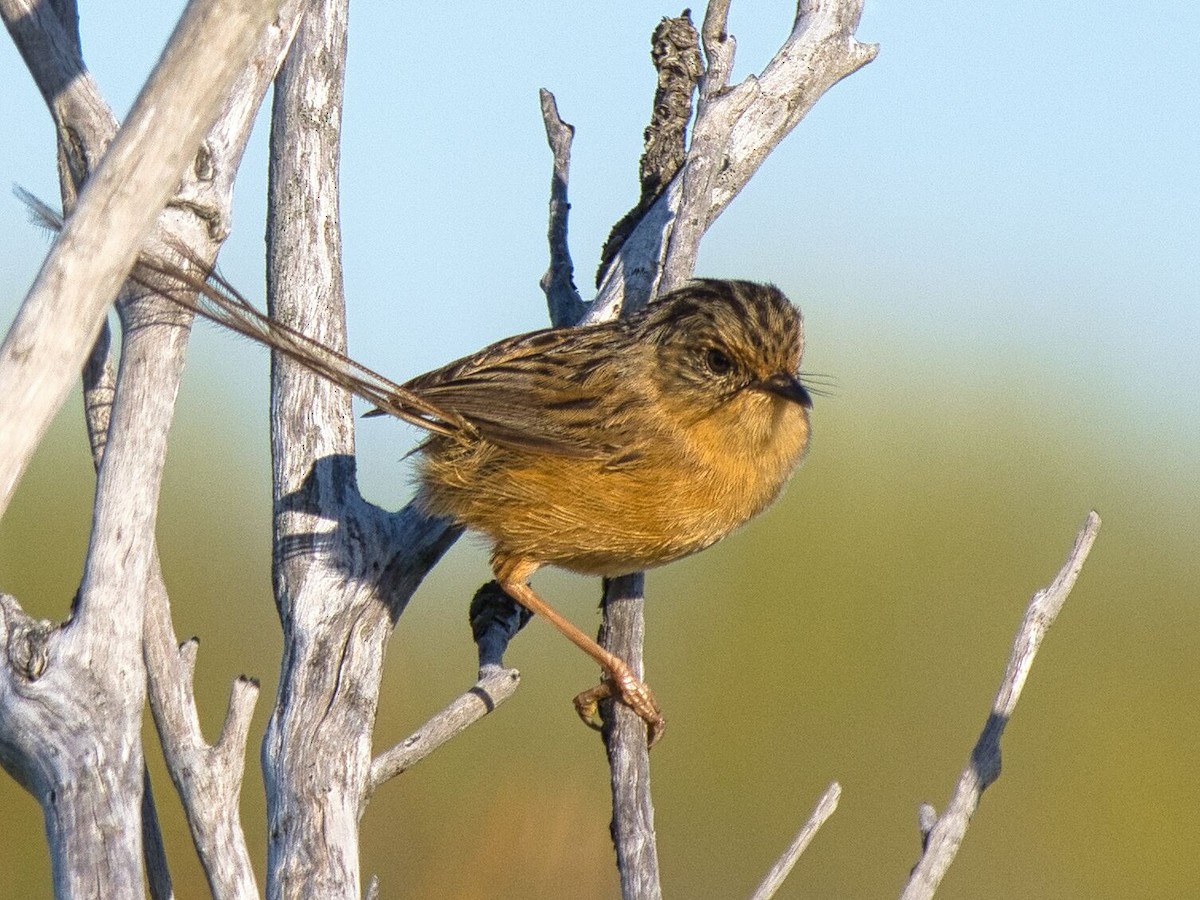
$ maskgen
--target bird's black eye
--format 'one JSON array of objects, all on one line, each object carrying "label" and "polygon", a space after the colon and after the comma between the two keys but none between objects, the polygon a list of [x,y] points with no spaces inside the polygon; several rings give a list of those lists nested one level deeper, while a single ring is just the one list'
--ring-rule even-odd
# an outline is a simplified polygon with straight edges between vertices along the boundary
[{"label": "bird's black eye", "polygon": [[715,375],[725,375],[732,369],[733,365],[731,360],[727,354],[718,348],[712,347],[707,350],[705,357],[705,363],[708,369]]}]

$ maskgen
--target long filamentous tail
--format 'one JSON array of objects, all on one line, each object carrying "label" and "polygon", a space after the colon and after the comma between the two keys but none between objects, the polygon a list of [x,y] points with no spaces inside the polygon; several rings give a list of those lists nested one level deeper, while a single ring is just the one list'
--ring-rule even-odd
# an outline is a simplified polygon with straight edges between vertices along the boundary
[{"label": "long filamentous tail", "polygon": [[[259,311],[231,284],[181,242],[168,240],[167,245],[183,264],[144,250],[139,256],[128,278],[143,288],[190,311],[280,353],[374,405],[378,409],[436,434],[465,436],[475,429],[457,414],[445,410],[338,351]],[[61,214],[23,188],[15,187],[15,194],[26,204],[35,223],[57,234],[65,224]]]}]

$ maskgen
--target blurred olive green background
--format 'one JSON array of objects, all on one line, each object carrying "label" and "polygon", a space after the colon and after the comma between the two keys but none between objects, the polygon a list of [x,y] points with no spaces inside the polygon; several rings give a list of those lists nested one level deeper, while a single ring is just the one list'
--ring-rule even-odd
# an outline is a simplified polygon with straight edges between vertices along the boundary
[{"label": "blurred olive green background", "polygon": [[[894,897],[918,854],[917,805],[942,806],[984,722],[1027,600],[1056,573],[1091,507],[1105,519],[1096,547],[1036,663],[1004,742],[1004,773],[987,794],[939,896],[971,898],[1200,897],[1200,552],[1200,353],[1200,143],[1196,139],[1200,5],[1152,0],[1123,15],[1094,4],[866,1],[859,38],[881,44],[879,59],[834,87],[775,152],[704,239],[699,274],[775,281],[805,311],[808,370],[835,378],[834,396],[817,398],[813,451],[777,507],[717,548],[649,575],[648,674],[671,724],[652,761],[663,879],[667,897],[746,897],[833,779],[844,786],[840,807],[799,863],[783,897]],[[612,6],[539,0],[513,4],[352,4],[341,183],[351,353],[400,381],[507,335],[541,326],[549,161],[535,90],[549,87],[576,133],[571,170],[571,237],[582,294],[608,229],[636,200],[636,168],[654,86],[647,39],[661,16],[679,12],[654,0]],[[499,711],[377,794],[363,820],[363,873],[378,873],[385,898],[614,897],[606,769],[598,738],[577,723],[569,699],[596,679],[593,666],[542,622],[533,622],[509,649],[523,686]],[[257,751],[279,667],[279,634],[270,594],[265,354],[203,327],[195,333],[167,467],[158,537],[179,635],[202,638],[196,682],[207,735],[217,733],[231,679],[244,672],[263,680],[243,795],[244,821],[261,877],[265,826]],[[92,478],[76,396],[64,408],[0,525],[0,586],[38,616],[66,615],[86,546]],[[404,614],[392,643],[375,741],[382,750],[472,683],[476,662],[465,615],[470,594],[487,575],[486,552],[470,538],[456,546]],[[89,67],[119,116],[128,108],[183,4],[82,0],[80,26]],[[0,180],[55,198],[54,134],[42,102],[12,46],[0,40]],[[7,776],[0,777],[0,900],[49,895],[40,810]],[[260,127],[239,173],[233,230],[220,258],[224,273],[253,299],[261,298],[265,131]],[[368,499],[394,509],[407,500],[412,429],[373,419],[358,428],[360,480]],[[48,246],[12,200],[0,209],[0,329],[7,328]],[[735,0],[729,27],[738,40],[735,79],[762,69],[791,27],[791,0]],[[147,750],[181,899],[207,895],[149,725]],[[548,571],[536,583],[576,623],[595,627],[598,584]]]},{"label": "blurred olive green background", "polygon": [[[830,780],[844,785],[842,804],[795,870],[784,896],[861,897],[894,895],[917,855],[916,806],[925,799],[941,807],[980,729],[1029,595],[1056,573],[1089,507],[1105,517],[1100,538],[1067,607],[1044,645],[1004,744],[1004,774],[988,793],[941,895],[949,897],[1184,897],[1200,882],[1200,771],[1195,763],[1198,663],[1197,465],[1154,467],[1120,403],[1086,409],[1056,391],[1052,376],[949,367],[932,382],[897,381],[883,347],[859,361],[815,410],[814,449],[781,502],[757,522],[705,554],[649,576],[649,674],[672,724],[652,763],[662,868],[669,896],[744,896],[762,875]],[[363,872],[379,874],[386,897],[609,897],[616,889],[607,835],[607,776],[600,742],[575,720],[568,698],[596,675],[588,663],[542,622],[533,622],[509,650],[524,679],[516,697],[457,741],[380,791],[363,820]],[[246,672],[264,681],[242,810],[255,858],[263,859],[263,808],[256,749],[275,683],[279,644],[269,592],[265,428],[234,414],[233,384],[186,387],[167,474],[159,537],[180,635],[202,636],[197,688],[208,734],[218,727],[230,678]],[[2,581],[35,615],[62,616],[76,583],[86,533],[91,476],[74,404],[61,415],[0,530]],[[471,591],[487,574],[484,553],[463,540],[424,586],[394,636],[376,736],[379,747],[402,738],[473,680],[474,656],[464,613]],[[10,779],[0,779],[0,805],[10,816],[0,851],[0,897],[42,896],[50,890],[38,808]],[[151,762],[181,898],[205,894],[174,795],[149,732]],[[595,625],[596,584],[547,573],[538,582],[577,622]]]}]

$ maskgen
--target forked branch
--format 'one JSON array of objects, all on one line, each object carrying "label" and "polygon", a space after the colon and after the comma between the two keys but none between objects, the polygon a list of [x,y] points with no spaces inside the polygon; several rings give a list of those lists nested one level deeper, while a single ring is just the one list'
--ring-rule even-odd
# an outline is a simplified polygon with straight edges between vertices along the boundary
[{"label": "forked branch", "polygon": [[635,309],[656,294],[686,281],[692,273],[700,240],[706,230],[755,173],[762,162],[832,85],[876,58],[878,46],[859,43],[854,36],[864,0],[800,0],[790,36],[762,72],[730,87],[725,84],[732,66],[733,42],[725,27],[729,3],[719,0],[705,17],[703,29],[709,67],[702,84],[693,133],[684,167],[626,240],[606,272],[599,295],[587,314],[590,321],[614,317],[625,304]]}]

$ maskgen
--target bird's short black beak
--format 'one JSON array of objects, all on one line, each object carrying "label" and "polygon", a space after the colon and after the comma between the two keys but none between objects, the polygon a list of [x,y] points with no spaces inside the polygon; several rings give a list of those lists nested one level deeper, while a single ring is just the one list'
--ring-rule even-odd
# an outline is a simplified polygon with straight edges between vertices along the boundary
[{"label": "bird's short black beak", "polygon": [[782,398],[792,401],[807,409],[812,408],[812,401],[809,393],[798,377],[788,373],[778,373],[758,382],[757,387]]}]

